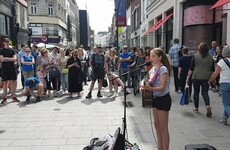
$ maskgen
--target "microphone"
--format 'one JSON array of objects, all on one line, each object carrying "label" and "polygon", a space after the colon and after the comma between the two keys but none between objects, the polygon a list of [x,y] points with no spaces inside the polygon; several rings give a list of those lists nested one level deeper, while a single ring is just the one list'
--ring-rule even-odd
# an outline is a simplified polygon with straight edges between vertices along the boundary
[{"label": "microphone", "polygon": [[150,66],[152,62],[150,61],[148,62],[146,62],[135,67],[137,68],[145,66]]}]

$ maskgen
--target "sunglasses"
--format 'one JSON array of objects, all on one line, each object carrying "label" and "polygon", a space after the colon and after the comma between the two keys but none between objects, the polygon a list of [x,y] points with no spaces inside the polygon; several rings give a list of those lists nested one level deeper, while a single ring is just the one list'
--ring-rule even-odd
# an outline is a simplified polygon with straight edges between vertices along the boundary
[{"label": "sunglasses", "polygon": [[24,51],[28,53],[31,51]]}]

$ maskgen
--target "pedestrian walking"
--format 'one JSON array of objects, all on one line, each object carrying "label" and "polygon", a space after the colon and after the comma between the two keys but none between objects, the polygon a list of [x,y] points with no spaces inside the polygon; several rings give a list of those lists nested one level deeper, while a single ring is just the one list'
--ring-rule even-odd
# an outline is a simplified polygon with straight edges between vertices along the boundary
[{"label": "pedestrian walking", "polygon": [[179,56],[180,58],[179,54],[182,46],[181,45],[179,42],[179,39],[174,39],[174,45],[170,48],[169,52],[169,56],[170,58],[173,71],[174,81],[175,88],[175,92],[179,92],[180,86],[180,80],[178,78],[178,74],[179,60]]},{"label": "pedestrian walking", "polygon": [[200,86],[201,88],[201,94],[204,100],[206,108],[206,115],[207,117],[211,117],[212,113],[210,103],[210,98],[208,93],[209,87],[208,81],[215,69],[214,66],[214,61],[211,55],[209,55],[208,51],[208,47],[207,43],[203,42],[201,42],[198,48],[198,52],[195,54],[194,54],[188,74],[186,81],[188,84],[189,82],[190,77],[192,77],[192,79],[194,90],[194,103],[195,107],[193,111],[196,113],[200,112],[199,111],[199,100]]},{"label": "pedestrian walking", "polygon": [[222,98],[222,100],[224,108],[223,117],[219,122],[222,124],[227,125],[227,120],[230,116],[230,47],[229,45],[225,47],[224,48],[222,54],[224,58],[220,60],[217,64],[215,71],[212,75],[209,80],[209,84],[211,84],[220,73],[220,78],[219,83],[220,81],[220,87]]}]

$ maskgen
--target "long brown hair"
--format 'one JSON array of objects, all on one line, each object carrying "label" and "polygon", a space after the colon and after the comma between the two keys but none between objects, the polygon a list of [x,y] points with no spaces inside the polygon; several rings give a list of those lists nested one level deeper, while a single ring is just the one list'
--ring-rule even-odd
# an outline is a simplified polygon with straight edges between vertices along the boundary
[{"label": "long brown hair", "polygon": [[155,49],[151,49],[155,51],[158,57],[162,56],[160,57],[162,57],[161,61],[163,65],[167,68],[169,76],[170,76],[171,70],[171,66],[169,62],[168,58],[165,52],[160,48],[153,48]]},{"label": "long brown hair", "polygon": [[209,52],[208,46],[206,42],[201,42],[199,45],[198,50],[202,57],[203,58],[204,58],[209,55],[208,50]]}]

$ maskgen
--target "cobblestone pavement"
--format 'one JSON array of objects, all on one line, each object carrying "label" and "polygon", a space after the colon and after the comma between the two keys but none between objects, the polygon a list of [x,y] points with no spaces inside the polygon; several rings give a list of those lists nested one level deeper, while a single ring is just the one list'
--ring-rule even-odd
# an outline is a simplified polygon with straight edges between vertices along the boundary
[{"label": "cobblestone pavement", "polygon": [[[51,97],[47,99],[43,99],[38,103],[34,102],[35,100],[28,104],[25,101],[26,97],[19,97],[21,103],[12,103],[9,98],[7,105],[0,105],[0,150],[82,150],[83,147],[89,144],[90,139],[94,137],[103,137],[108,134],[113,134],[117,128],[122,126],[122,119],[124,115],[123,94],[121,91],[118,97],[106,97],[109,93],[108,88],[102,89],[103,98],[96,98],[97,89],[94,90],[92,99],[85,99],[89,86],[84,86],[81,99],[76,97],[70,99],[66,96],[55,98]],[[170,150],[183,150],[186,144],[190,144],[207,143],[214,146],[219,150],[230,150],[230,125],[225,126],[218,123],[218,121],[222,116],[223,108],[221,98],[217,94],[210,91],[211,104],[213,113],[211,119],[205,116],[205,109],[203,99],[200,97],[200,113],[196,114],[192,112],[193,106],[193,102],[186,106],[179,106],[179,93],[171,92],[173,101],[170,113],[169,127],[170,129]],[[133,107],[127,107],[127,125],[128,141],[139,144],[141,150],[153,150],[157,148],[152,133],[150,115],[150,108],[142,108],[141,98],[140,94],[136,96],[130,93],[127,97],[127,101],[133,105]],[[171,85],[171,91],[173,91],[173,82]]]}]

